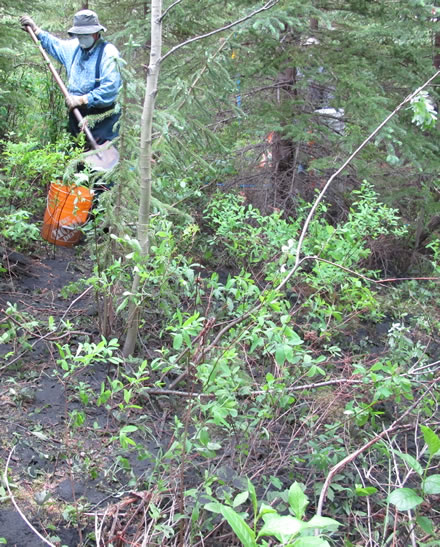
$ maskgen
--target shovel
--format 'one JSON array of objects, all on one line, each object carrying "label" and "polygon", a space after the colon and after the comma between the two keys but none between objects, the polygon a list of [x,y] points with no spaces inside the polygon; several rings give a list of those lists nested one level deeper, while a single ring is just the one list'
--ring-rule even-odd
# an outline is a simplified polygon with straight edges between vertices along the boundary
[{"label": "shovel", "polygon": [[[84,119],[77,107],[71,110],[72,111],[84,133],[91,147],[94,152],[86,155],[85,160],[88,165],[97,171],[103,171],[112,169],[119,162],[119,154],[116,148],[110,144],[110,140],[100,146],[96,141],[87,125],[82,123]],[[50,60],[47,54],[41,45],[31,26],[26,26],[26,29],[39,49],[49,68],[56,82],[59,86],[65,98],[69,97],[69,92]]]}]

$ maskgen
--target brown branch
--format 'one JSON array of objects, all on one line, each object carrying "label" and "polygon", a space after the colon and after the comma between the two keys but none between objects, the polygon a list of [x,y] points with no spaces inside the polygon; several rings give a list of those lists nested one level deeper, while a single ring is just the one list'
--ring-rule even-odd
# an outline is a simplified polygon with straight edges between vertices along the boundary
[{"label": "brown branch", "polygon": [[27,349],[10,361],[0,367],[0,371],[1,371],[7,368],[17,361],[22,357],[38,343],[42,341],[56,341],[71,335],[87,335],[91,334],[86,332],[80,331],[69,331],[62,335],[55,337],[50,337],[50,332],[43,336],[31,335],[38,338],[31,345],[29,349]]},{"label": "brown branch", "polygon": [[435,384],[432,384],[409,408],[386,429],[372,439],[354,452],[348,455],[336,465],[332,467],[327,476],[321,491],[317,507],[316,515],[321,516],[328,489],[335,475],[343,468],[376,443],[397,429],[404,427],[413,427],[413,424],[405,426],[400,425],[403,420],[413,409],[417,407],[420,403],[433,388]]},{"label": "brown branch", "polygon": [[[313,389],[326,386],[338,384],[360,384],[365,382],[362,380],[351,379],[341,378],[342,379],[337,379],[310,384],[298,386],[294,386],[286,388],[286,391],[290,392],[295,391],[301,391],[309,389]],[[249,395],[258,395],[268,393],[270,393],[270,390],[259,390],[257,391],[251,391]]]},{"label": "brown branch", "polygon": [[141,391],[141,395],[147,396],[150,395],[172,395],[188,397],[201,397],[210,398],[215,397],[215,394],[206,394],[194,392],[189,392],[170,389],[153,388],[153,389],[147,388]]},{"label": "brown branch", "polygon": [[70,310],[75,304],[77,302],[85,296],[93,287],[94,286],[89,286],[86,290],[75,299],[73,300],[65,311],[62,317],[61,318],[62,321],[64,318]]},{"label": "brown branch", "polygon": [[164,19],[170,11],[174,7],[178,4],[184,0],[175,0],[163,13],[161,17],[159,18],[159,22],[163,22]]},{"label": "brown branch", "polygon": [[309,255],[311,256],[306,256],[301,259],[301,263],[307,260],[314,260],[326,263],[347,272],[368,282],[378,284],[391,282],[404,281],[440,281],[440,277],[414,277],[390,278],[375,280],[358,272],[347,267],[345,267],[337,263],[318,257],[319,256]]}]

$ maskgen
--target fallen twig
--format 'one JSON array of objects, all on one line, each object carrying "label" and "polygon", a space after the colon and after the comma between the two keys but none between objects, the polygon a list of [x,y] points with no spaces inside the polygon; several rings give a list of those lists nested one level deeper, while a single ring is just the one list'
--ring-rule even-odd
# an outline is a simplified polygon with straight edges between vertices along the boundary
[{"label": "fallen twig", "polygon": [[7,460],[3,477],[4,482],[11,500],[16,510],[27,525],[43,542],[52,547],[57,547],[49,541],[35,529],[33,525],[29,521],[20,509],[16,502],[9,485],[8,476],[8,469],[10,461],[16,445],[14,445],[10,451]]},{"label": "fallen twig", "polygon": [[93,287],[94,286],[89,286],[85,291],[70,303],[70,304],[63,314],[61,318],[62,321],[64,318],[70,310],[75,304],[78,301],[84,297]]},{"label": "fallen twig", "polygon": [[71,335],[89,335],[89,333],[81,331],[68,331],[68,332],[56,337],[49,337],[52,333],[50,332],[45,335],[41,336],[35,334],[31,336],[37,338],[30,346],[30,347],[21,353],[13,359],[0,367],[0,371],[10,366],[17,361],[32,349],[38,343],[42,341],[56,341]]},{"label": "fallen twig", "polygon": [[432,383],[431,386],[398,418],[386,429],[372,439],[361,447],[350,454],[330,469],[321,491],[316,512],[317,516],[321,516],[328,489],[335,475],[346,465],[351,462],[368,449],[390,433],[402,427],[414,427],[413,424],[405,426],[400,425],[402,421],[413,409],[417,407],[420,403],[434,387]]},{"label": "fallen twig", "polygon": [[148,388],[141,391],[141,395],[174,395],[188,397],[206,397],[210,398],[216,396],[213,394],[207,394],[194,392],[190,392],[168,389],[163,389],[157,388],[150,389]]},{"label": "fallen twig", "polygon": [[[338,384],[357,384],[364,383],[364,380],[351,379],[341,378],[342,379],[337,379],[310,384],[297,386],[288,387],[285,391],[301,391],[309,389],[313,389],[326,386]],[[271,389],[265,390],[251,391],[250,394],[253,395],[257,395],[266,393],[270,393]]]}]

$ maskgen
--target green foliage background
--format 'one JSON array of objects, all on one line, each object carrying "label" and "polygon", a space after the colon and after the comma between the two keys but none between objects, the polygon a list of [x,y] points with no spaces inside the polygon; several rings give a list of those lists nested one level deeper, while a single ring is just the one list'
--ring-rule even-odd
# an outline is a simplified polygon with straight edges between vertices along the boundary
[{"label": "green foliage background", "polygon": [[[267,546],[257,531],[257,520],[281,542],[289,539],[278,523],[300,526],[302,546],[310,537],[309,517],[316,512],[323,484],[333,466],[380,433],[418,402],[405,424],[403,440],[391,435],[338,474],[327,494],[329,512],[342,526],[315,544],[388,544],[396,530],[407,540],[438,534],[438,523],[421,500],[437,493],[438,474],[431,474],[439,396],[435,387],[440,307],[438,284],[440,253],[435,221],[439,213],[439,131],[436,119],[437,81],[417,104],[398,113],[337,180],[312,221],[301,252],[301,268],[295,269],[299,233],[315,197],[329,176],[399,103],[432,75],[436,33],[435,6],[424,0],[398,0],[394,2],[285,0],[236,27],[182,47],[162,62],[154,123],[153,209],[150,258],[143,258],[134,228],[138,204],[138,148],[149,51],[149,1],[108,3],[98,0],[87,3],[99,16],[122,56],[120,163],[112,178],[114,189],[102,198],[95,212],[99,222],[86,226],[87,251],[96,266],[86,278],[62,290],[67,298],[93,287],[98,305],[99,341],[92,336],[55,346],[54,374],[69,380],[69,397],[82,404],[70,412],[71,435],[86,434],[93,410],[105,408],[121,429],[106,440],[117,467],[132,472],[128,451],[153,466],[140,487],[154,491],[160,499],[149,510],[156,542],[178,544],[182,528],[193,543],[214,532],[221,514],[241,539]],[[29,37],[19,29],[18,16],[27,11],[41,27],[63,37],[82,2],[0,1],[0,203],[2,245],[23,250],[36,248],[38,233],[31,221],[42,215],[47,184],[56,178],[73,179],[79,150],[65,132],[66,111],[60,95]],[[164,19],[164,55],[177,45],[250,14],[264,4],[255,0],[179,1]],[[68,335],[74,325],[50,317],[47,325],[10,304],[5,314],[0,342],[29,350],[28,333],[37,327]],[[164,398],[180,389],[183,399],[172,406],[167,431],[170,442],[153,453],[147,448],[151,425],[142,410],[158,392]],[[132,301],[140,307],[140,354],[125,362],[118,352]],[[79,377],[85,368],[106,362],[117,367],[96,393]],[[269,150],[267,136],[273,131],[289,154],[283,165],[258,165]],[[333,132],[315,112],[318,105],[344,110],[344,132]],[[382,286],[380,278],[424,275],[423,279]],[[398,488],[406,472],[418,475],[409,489]],[[136,295],[130,292],[134,271],[142,280]],[[178,512],[166,505],[168,497],[180,501]],[[242,479],[251,473],[258,484],[258,499],[251,482]],[[405,453],[410,433],[417,447]],[[194,484],[184,483],[188,467]],[[228,478],[218,460],[227,460]],[[429,458],[424,457],[423,441],[429,446]],[[373,338],[383,328],[379,346]],[[385,522],[371,522],[373,512]]]}]

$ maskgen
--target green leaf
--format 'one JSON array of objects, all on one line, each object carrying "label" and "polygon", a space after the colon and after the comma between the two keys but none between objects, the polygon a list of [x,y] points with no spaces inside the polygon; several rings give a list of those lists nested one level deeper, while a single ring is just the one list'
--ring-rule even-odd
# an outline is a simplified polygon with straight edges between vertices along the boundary
[{"label": "green leaf", "polygon": [[440,474],[435,474],[427,477],[423,485],[423,489],[426,494],[440,494]]},{"label": "green leaf", "polygon": [[420,463],[412,456],[408,454],[393,450],[393,452],[397,455],[404,461],[408,464],[408,466],[416,472],[419,476],[423,476],[423,469]]},{"label": "green leaf", "polygon": [[127,426],[123,426],[120,431],[120,434],[125,434],[134,432],[138,430],[138,427],[134,425],[125,425]]},{"label": "green leaf", "polygon": [[289,541],[294,536],[298,534],[304,527],[304,523],[295,517],[289,516],[281,516],[277,514],[268,514],[263,516],[265,523],[258,534],[258,538],[261,536],[272,536],[282,543]]},{"label": "green leaf", "polygon": [[432,456],[437,453],[440,449],[440,439],[434,431],[428,427],[422,425],[421,428],[424,438],[426,444],[427,444],[430,455]]},{"label": "green leaf", "polygon": [[173,349],[175,350],[179,350],[181,347],[183,342],[183,338],[182,334],[178,333],[179,334],[175,334],[173,340]]},{"label": "green leaf", "polygon": [[207,446],[210,440],[210,436],[208,431],[206,428],[202,428],[199,434],[199,439],[201,443],[203,446]]},{"label": "green leaf", "polygon": [[285,353],[284,346],[278,346],[276,349],[275,355],[275,359],[278,365],[283,365],[285,361]]},{"label": "green leaf", "polygon": [[291,345],[294,346],[303,344],[304,342],[301,338],[296,332],[292,330],[289,333],[288,341],[290,346]]},{"label": "green leaf", "polygon": [[222,505],[221,508],[221,513],[233,530],[236,535],[242,543],[244,547],[257,547],[257,544],[255,540],[255,535],[253,531],[240,515],[238,514],[230,507]]},{"label": "green leaf", "polygon": [[268,505],[263,502],[264,503],[261,503],[258,515],[260,517],[266,514],[276,514],[277,512],[272,506]]},{"label": "green leaf", "polygon": [[309,503],[307,498],[299,484],[296,482],[291,485],[289,489],[288,498],[289,504],[294,514],[298,519],[302,519],[305,513],[305,509]]},{"label": "green leaf", "polygon": [[234,508],[246,502],[249,497],[249,493],[250,492],[246,491],[236,495],[233,501],[232,505]]},{"label": "green leaf", "polygon": [[255,488],[250,480],[248,478],[248,489],[252,503],[254,513],[255,517],[257,514],[258,506],[256,493]]},{"label": "green leaf", "polygon": [[393,491],[388,497],[388,502],[394,505],[398,510],[403,511],[407,511],[415,507],[424,501],[413,489],[407,488],[400,488]]},{"label": "green leaf", "polygon": [[330,545],[326,540],[319,538],[308,537],[306,538],[300,538],[296,540],[292,545],[291,543],[291,547],[330,547]]},{"label": "green leaf", "polygon": [[336,530],[340,525],[340,523],[332,518],[315,515],[306,523],[306,528],[316,528],[323,529]]},{"label": "green leaf", "polygon": [[373,487],[356,487],[355,491],[356,495],[360,496],[361,497],[365,497],[373,494],[377,492],[377,488]]},{"label": "green leaf", "polygon": [[425,533],[429,534],[433,534],[434,529],[432,521],[427,517],[423,516],[419,516],[416,518],[416,522]]},{"label": "green leaf", "polygon": [[214,501],[216,502],[209,502],[204,505],[205,510],[209,511],[214,513],[221,514],[221,510],[222,504],[218,503],[220,502]]}]

